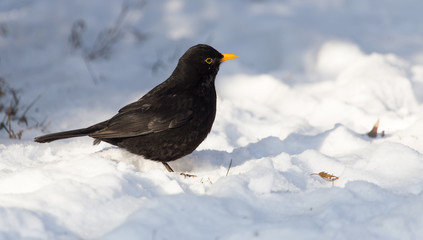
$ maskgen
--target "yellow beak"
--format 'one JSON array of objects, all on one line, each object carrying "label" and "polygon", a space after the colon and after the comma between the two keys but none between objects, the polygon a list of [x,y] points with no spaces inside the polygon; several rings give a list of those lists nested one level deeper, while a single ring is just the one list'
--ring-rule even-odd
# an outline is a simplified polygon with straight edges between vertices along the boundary
[{"label": "yellow beak", "polygon": [[223,56],[224,57],[220,60],[221,62],[233,59],[238,58],[238,56],[234,54],[222,54]]}]

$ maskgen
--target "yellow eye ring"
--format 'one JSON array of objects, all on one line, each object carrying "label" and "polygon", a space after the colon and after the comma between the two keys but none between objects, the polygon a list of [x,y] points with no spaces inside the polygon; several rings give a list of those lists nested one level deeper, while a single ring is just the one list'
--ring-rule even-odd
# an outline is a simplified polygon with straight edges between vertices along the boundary
[{"label": "yellow eye ring", "polygon": [[205,62],[208,64],[210,64],[214,61],[213,60],[212,58],[209,58],[205,59]]}]

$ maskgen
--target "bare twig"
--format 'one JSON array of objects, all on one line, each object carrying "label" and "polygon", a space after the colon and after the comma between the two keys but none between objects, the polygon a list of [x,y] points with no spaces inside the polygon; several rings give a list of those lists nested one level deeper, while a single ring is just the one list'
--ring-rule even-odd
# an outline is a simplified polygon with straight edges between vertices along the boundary
[{"label": "bare twig", "polygon": [[9,138],[14,139],[21,139],[24,130],[14,131],[12,122],[17,121],[17,123],[25,123],[28,129],[32,127],[28,127],[28,119],[32,119],[35,123],[34,127],[43,127],[43,124],[36,121],[35,119],[27,117],[28,111],[32,108],[42,95],[37,96],[24,110],[25,111],[20,111],[22,107],[21,103],[20,92],[15,89],[10,87],[3,78],[0,77],[0,112],[4,113],[3,119],[0,123],[0,130],[4,129],[8,133]]},{"label": "bare twig", "polygon": [[229,165],[226,175],[227,177],[230,170],[232,164],[232,160],[231,158]]},{"label": "bare twig", "polygon": [[77,49],[82,48],[83,44],[82,35],[85,30],[86,26],[85,21],[80,19],[80,20],[75,21],[72,26],[71,33],[69,37],[69,42],[73,48],[73,49]]},{"label": "bare twig", "polygon": [[87,69],[95,85],[96,84],[99,82],[97,77],[96,74],[95,74],[93,69],[92,69],[90,61],[86,57],[82,57],[86,66]]},{"label": "bare twig", "polygon": [[[19,121],[21,122],[25,122],[27,126],[28,124],[26,117],[25,117],[27,113],[32,107],[42,96],[45,92],[44,90],[44,92],[38,95],[26,108],[22,114],[22,116],[21,116]],[[24,119],[26,120],[23,120]]]},{"label": "bare twig", "polygon": [[[98,34],[96,39],[91,47],[84,46],[83,35],[86,29],[86,25],[84,20],[79,20],[75,21],[72,27],[71,32],[69,38],[69,42],[73,49],[82,49],[82,57],[88,71],[94,83],[97,84],[99,79],[95,73],[93,68],[90,62],[97,59],[108,59],[112,52],[113,47],[121,38],[124,33],[127,30],[124,26],[124,22],[128,14],[130,6],[129,2],[124,2],[122,5],[121,10],[119,14],[114,22],[111,27],[106,28]],[[142,1],[138,4],[131,4],[132,6],[139,7],[144,7],[144,1]]]}]

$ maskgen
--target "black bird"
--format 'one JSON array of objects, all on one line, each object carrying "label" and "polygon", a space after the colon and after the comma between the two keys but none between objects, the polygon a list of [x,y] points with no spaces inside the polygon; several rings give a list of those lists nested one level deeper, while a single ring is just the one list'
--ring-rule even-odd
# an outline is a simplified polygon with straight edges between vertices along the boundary
[{"label": "black bird", "polygon": [[162,162],[169,172],[174,172],[166,162],[175,160],[193,152],[206,137],[210,131],[215,118],[216,110],[216,101],[215,78],[218,72],[220,64],[224,61],[237,58],[235,54],[222,54],[210,46],[201,44],[189,48],[180,59],[175,69],[169,78],[151,90],[138,100],[121,108],[117,114],[110,119],[85,128],[50,134],[34,138],[36,142],[43,143],[68,138],[84,136],[89,136],[95,139],[93,144],[97,144],[103,141],[124,148],[131,152],[142,156],[148,159]]}]

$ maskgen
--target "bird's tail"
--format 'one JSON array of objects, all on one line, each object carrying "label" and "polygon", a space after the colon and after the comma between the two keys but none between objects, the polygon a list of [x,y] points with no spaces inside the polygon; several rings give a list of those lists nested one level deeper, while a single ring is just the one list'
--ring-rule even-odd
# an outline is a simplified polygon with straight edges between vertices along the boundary
[{"label": "bird's tail", "polygon": [[37,137],[33,140],[36,142],[42,143],[51,142],[57,140],[76,137],[86,136],[92,133],[101,129],[101,124],[97,124],[92,126],[91,127],[73,130],[61,132],[53,133]]}]

